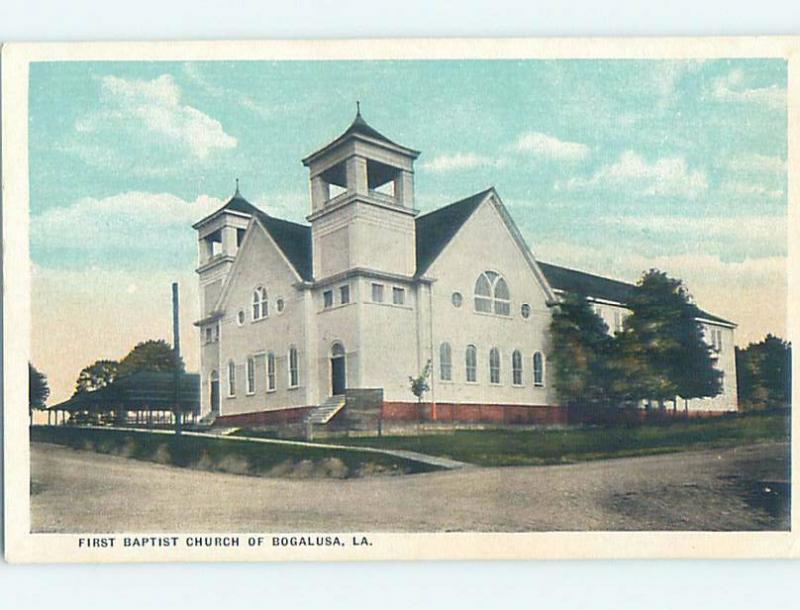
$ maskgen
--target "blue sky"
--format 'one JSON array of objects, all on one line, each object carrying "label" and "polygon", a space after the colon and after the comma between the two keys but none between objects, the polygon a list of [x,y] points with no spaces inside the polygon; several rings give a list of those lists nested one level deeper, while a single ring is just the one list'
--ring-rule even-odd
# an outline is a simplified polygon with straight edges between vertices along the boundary
[{"label": "blue sky", "polygon": [[[652,265],[684,278],[703,307],[740,322],[739,343],[757,339],[768,331],[784,333],[786,230],[786,64],[783,60],[739,59],[706,61],[558,60],[551,61],[209,62],[68,62],[32,64],[30,75],[30,176],[31,246],[36,290],[56,294],[81,311],[126,318],[122,308],[135,302],[141,316],[160,320],[151,326],[129,319],[136,329],[109,337],[87,329],[91,341],[65,358],[116,357],[129,344],[163,327],[161,282],[180,278],[188,309],[194,307],[196,240],[190,225],[232,195],[235,177],[240,177],[243,195],[270,213],[302,222],[309,209],[307,174],[299,159],[333,139],[350,124],[358,99],[367,122],[394,140],[423,152],[416,165],[417,204],[424,212],[494,185],[539,259],[631,280]],[[51,312],[34,310],[34,354],[48,352],[47,343],[63,326]],[[99,299],[100,294],[125,294],[125,299]]]}]

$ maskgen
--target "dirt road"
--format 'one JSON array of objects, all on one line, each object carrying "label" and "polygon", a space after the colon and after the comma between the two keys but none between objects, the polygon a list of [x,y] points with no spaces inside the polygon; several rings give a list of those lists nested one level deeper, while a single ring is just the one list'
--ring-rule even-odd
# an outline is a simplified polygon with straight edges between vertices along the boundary
[{"label": "dirt road", "polygon": [[788,529],[788,444],[774,443],[740,448],[590,462],[562,466],[467,469],[409,476],[339,480],[297,480],[267,479],[187,470],[43,444],[32,444],[32,524],[34,532],[195,531],[419,531],[694,530],[743,530]]}]

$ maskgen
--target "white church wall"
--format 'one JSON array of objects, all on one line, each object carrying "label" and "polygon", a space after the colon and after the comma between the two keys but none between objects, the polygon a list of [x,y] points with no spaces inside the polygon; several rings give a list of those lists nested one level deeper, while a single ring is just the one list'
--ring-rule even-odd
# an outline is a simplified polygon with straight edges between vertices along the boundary
[{"label": "white church wall", "polygon": [[[224,315],[221,320],[220,357],[220,373],[221,415],[227,415],[302,406],[307,406],[309,381],[306,368],[305,307],[305,293],[294,288],[297,277],[279,250],[260,226],[252,225],[244,241],[224,303]],[[252,300],[253,291],[259,286],[266,287],[268,295],[268,317],[253,321]],[[293,345],[298,351],[299,385],[293,388],[289,388],[289,350]],[[275,355],[276,369],[276,387],[274,391],[268,390],[266,380],[266,358],[271,351]],[[248,357],[256,358],[255,387],[251,395],[246,390],[246,365]],[[231,359],[236,364],[236,393],[234,397],[229,396],[228,377],[228,363]],[[277,299],[284,301],[284,312],[278,312]],[[244,324],[238,323],[239,312],[244,312]]]},{"label": "white church wall", "polygon": [[[487,404],[554,405],[556,401],[551,386],[547,368],[548,335],[551,313],[546,303],[545,293],[516,243],[492,204],[484,203],[473,214],[425,275],[435,280],[432,286],[433,370],[433,394],[437,402],[453,402]],[[509,285],[511,301],[509,316],[475,312],[473,297],[475,283],[481,273],[488,270],[500,273]],[[450,342],[452,350],[452,381],[440,381],[439,345],[444,341]],[[477,346],[477,383],[466,382],[465,353],[469,344]],[[501,359],[500,384],[490,384],[489,355],[491,347],[499,348]],[[533,356],[537,352],[544,354],[544,387],[534,387],[533,372]],[[521,351],[523,366],[522,386],[512,384],[512,354],[515,349]],[[463,295],[461,308],[451,304],[454,291]],[[530,316],[526,319],[520,314],[523,303],[530,305]]]}]

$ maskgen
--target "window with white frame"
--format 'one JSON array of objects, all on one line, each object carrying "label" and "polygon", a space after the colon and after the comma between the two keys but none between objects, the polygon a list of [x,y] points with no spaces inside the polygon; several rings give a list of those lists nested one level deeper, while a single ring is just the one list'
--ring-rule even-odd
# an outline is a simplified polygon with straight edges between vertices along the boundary
[{"label": "window with white frame", "polygon": [[236,395],[236,369],[234,361],[228,361],[228,396],[232,397]]},{"label": "window with white frame", "polygon": [[523,364],[522,355],[519,350],[514,350],[512,354],[512,381],[513,385],[519,386],[523,385]]},{"label": "window with white frame", "polygon": [[477,348],[473,345],[469,345],[466,349],[465,357],[466,379],[467,382],[477,382]]},{"label": "window with white frame", "polygon": [[501,371],[500,362],[500,351],[496,348],[491,348],[489,355],[489,363],[490,383],[495,384],[499,384]]},{"label": "window with white frame", "polygon": [[440,344],[439,356],[440,366],[440,379],[444,381],[452,381],[452,355],[450,343],[444,342]]},{"label": "window with white frame", "polygon": [[372,283],[372,301],[376,303],[382,303],[384,300],[384,285],[380,283]]},{"label": "window with white frame", "polygon": [[207,344],[212,342],[212,326],[211,328],[210,326],[205,328],[205,343],[208,343]]},{"label": "window with white frame", "polygon": [[475,311],[485,313],[493,313],[506,316],[510,315],[510,292],[507,283],[503,277],[494,271],[486,271],[478,277],[475,285],[474,294],[474,299]]},{"label": "window with white frame", "polygon": [[276,388],[276,365],[275,356],[273,352],[269,352],[266,359],[267,375],[267,391],[274,391]]},{"label": "window with white frame", "polygon": [[536,352],[533,357],[533,365],[534,387],[544,387],[544,355],[540,352]]},{"label": "window with white frame", "polygon": [[393,287],[393,305],[405,305],[405,289],[401,287]]},{"label": "window with white frame", "polygon": [[248,357],[246,364],[246,393],[250,395],[255,393],[255,359],[252,357]]},{"label": "window with white frame", "polygon": [[288,356],[289,368],[289,387],[293,388],[299,386],[299,371],[298,352],[296,347],[292,346],[289,350]]},{"label": "window with white frame", "polygon": [[344,285],[339,287],[340,295],[340,303],[343,305],[350,303],[350,285]]},{"label": "window with white frame", "polygon": [[259,320],[268,317],[268,297],[266,288],[262,287],[258,287],[253,291],[252,298],[252,317],[253,321]]}]

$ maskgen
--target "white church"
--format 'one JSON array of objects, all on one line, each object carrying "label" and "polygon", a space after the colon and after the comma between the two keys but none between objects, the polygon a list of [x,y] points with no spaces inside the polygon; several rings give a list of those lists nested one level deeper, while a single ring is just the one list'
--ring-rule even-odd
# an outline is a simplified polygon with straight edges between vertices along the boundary
[{"label": "white church", "polygon": [[[368,125],[359,112],[344,134],[302,160],[310,176],[311,210],[304,225],[271,216],[246,201],[238,191],[223,207],[195,224],[199,242],[199,276],[202,319],[196,322],[201,336],[201,416],[218,424],[279,426],[297,424],[334,429],[366,429],[387,423],[454,422],[500,424],[566,423],[567,410],[559,405],[548,370],[549,334],[552,307],[568,291],[586,295],[613,333],[621,328],[631,284],[537,261],[493,187],[422,215],[414,208],[414,163],[420,152],[394,142]],[[723,392],[715,397],[688,401],[690,412],[719,413],[737,409],[734,333],[735,324],[698,309],[717,367],[723,372]],[[430,361],[429,390],[420,404],[410,390],[409,378],[418,376]]]}]

